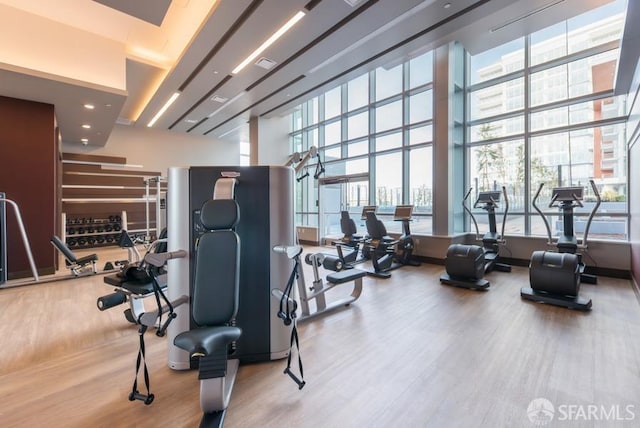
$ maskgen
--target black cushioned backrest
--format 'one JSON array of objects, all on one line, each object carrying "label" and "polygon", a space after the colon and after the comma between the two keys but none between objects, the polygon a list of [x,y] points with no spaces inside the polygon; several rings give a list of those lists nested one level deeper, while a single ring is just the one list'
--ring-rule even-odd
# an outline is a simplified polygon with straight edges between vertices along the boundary
[{"label": "black cushioned backrest", "polygon": [[382,221],[378,220],[376,214],[372,212],[366,212],[366,224],[368,236],[372,239],[381,239],[387,235],[386,228],[382,222]]},{"label": "black cushioned backrest", "polygon": [[357,233],[356,223],[350,217],[347,211],[341,211],[341,218],[340,223],[342,232],[346,237],[350,237]]},{"label": "black cushioned backrest", "polygon": [[74,253],[62,242],[60,238],[54,235],[51,240],[52,244],[61,252],[62,252],[65,257],[68,261],[72,263],[76,263],[77,259]]},{"label": "black cushioned backrest", "polygon": [[239,212],[237,204],[234,200],[209,200],[203,206],[201,212],[201,221],[206,230],[199,239],[196,251],[196,262],[192,312],[194,321],[200,326],[209,326],[226,324],[235,316],[238,307],[240,244],[239,237],[231,228],[236,225],[239,218]]}]

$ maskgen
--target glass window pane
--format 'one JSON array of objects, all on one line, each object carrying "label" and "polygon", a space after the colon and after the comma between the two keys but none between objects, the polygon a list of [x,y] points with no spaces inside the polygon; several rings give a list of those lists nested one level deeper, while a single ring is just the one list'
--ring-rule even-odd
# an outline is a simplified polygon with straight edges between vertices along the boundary
[{"label": "glass window pane", "polygon": [[492,79],[524,68],[524,38],[520,38],[513,41],[470,57],[470,80],[471,84],[477,83]]},{"label": "glass window pane", "polygon": [[377,101],[384,99],[402,92],[402,70],[403,68],[401,63],[400,65],[388,70],[382,67],[377,68],[375,72],[376,100]]},{"label": "glass window pane", "polygon": [[291,130],[289,131],[293,132],[302,129],[302,109],[299,105],[291,114]]},{"label": "glass window pane", "polygon": [[337,121],[325,124],[324,129],[324,146],[331,145],[337,143],[341,141],[341,121],[337,119]]},{"label": "glass window pane", "polygon": [[567,65],[564,64],[559,66],[540,71],[536,73],[532,73],[530,78],[531,86],[531,105],[535,106],[561,100],[567,99],[568,94],[567,89]]},{"label": "glass window pane", "polygon": [[329,119],[337,116],[341,114],[341,87],[339,86],[325,93],[324,97],[325,105],[324,112],[325,114],[324,119]]},{"label": "glass window pane", "polygon": [[386,104],[375,109],[375,121],[376,119],[375,131],[378,132],[384,131],[390,129],[402,127],[402,99],[394,102]]},{"label": "glass window pane", "polygon": [[[432,174],[433,167],[432,158],[432,147],[424,147],[422,148],[414,149],[410,151],[409,179],[409,204],[414,205],[414,213],[419,214],[432,214],[432,193],[433,189]],[[414,230],[414,224],[410,225]]]},{"label": "glass window pane", "polygon": [[518,78],[509,81],[478,90],[472,92],[470,101],[471,105],[471,120],[480,119],[496,115],[519,110],[524,108],[524,78]]},{"label": "glass window pane", "polygon": [[486,122],[480,125],[472,126],[470,132],[470,139],[472,142],[481,141],[515,135],[524,133],[524,116],[518,116],[510,118],[496,121]]},{"label": "glass window pane", "polygon": [[416,127],[409,130],[409,144],[417,144],[427,142],[431,142],[433,138],[433,132],[432,125],[431,124],[424,126]]},{"label": "glass window pane", "polygon": [[[524,170],[524,140],[514,140],[495,144],[471,147],[470,152],[470,181],[469,186],[472,190],[470,205],[472,205],[480,191],[501,190],[502,186],[505,186],[509,203],[509,209],[510,213],[505,224],[505,234],[524,234],[524,216],[519,213],[524,213],[524,197],[525,193]],[[485,211],[479,209],[474,211],[480,234],[489,230],[488,217]],[[504,205],[500,205],[499,212],[503,212]]]},{"label": "glass window pane", "polygon": [[411,96],[409,99],[409,123],[413,123],[432,119],[433,115],[433,93],[431,89]]},{"label": "glass window pane", "polygon": [[546,62],[567,55],[567,47],[566,20],[557,24],[536,32],[531,35],[530,61],[531,66]]},{"label": "glass window pane", "polygon": [[375,158],[375,165],[376,198],[375,203],[380,209],[389,208],[393,211],[392,207],[402,204],[402,152],[389,153],[391,154],[377,155]]},{"label": "glass window pane", "polygon": [[596,92],[612,90],[614,82],[616,70],[616,65],[619,51],[616,49],[604,53],[573,62],[568,64],[569,70],[569,97],[574,97],[591,94]]},{"label": "glass window pane", "polygon": [[315,145],[317,147],[319,143],[318,138],[318,131],[317,127],[312,129],[305,132],[306,138],[306,140],[303,145],[302,151],[308,150],[311,146]]},{"label": "glass window pane", "polygon": [[569,53],[577,52],[615,40],[619,40],[624,23],[625,15],[625,0],[617,0],[601,7],[593,9],[583,14],[567,20]]},{"label": "glass window pane", "polygon": [[398,148],[402,146],[402,133],[396,132],[388,135],[380,136],[375,138],[375,150],[377,151],[390,150],[388,149]]},{"label": "glass window pane", "polygon": [[348,90],[348,111],[351,111],[366,105],[369,103],[369,83],[368,74],[365,74],[348,82],[347,86]]},{"label": "glass window pane", "polygon": [[301,152],[303,151],[302,144],[302,133],[300,132],[291,135],[291,142],[292,152]]},{"label": "glass window pane", "polygon": [[334,146],[325,148],[324,150],[324,154],[323,158],[325,162],[333,160],[336,160],[341,158],[341,145],[339,144]]},{"label": "glass window pane", "polygon": [[356,142],[350,143],[347,147],[347,152],[349,157],[353,157],[368,154],[369,148],[369,141],[365,139],[366,140],[361,140]]},{"label": "glass window pane", "polygon": [[524,155],[524,144],[522,139],[512,141],[490,144],[474,146],[470,148],[470,182],[469,186],[473,188],[474,192],[500,190],[503,186],[507,187],[511,212],[522,212],[524,208],[524,178],[525,174]]},{"label": "glass window pane", "polygon": [[433,51],[428,52],[410,60],[409,63],[409,89],[429,83],[433,80]]},{"label": "glass window pane", "polygon": [[364,157],[364,158],[353,159],[349,159],[335,162],[325,163],[325,176],[329,177],[334,176],[349,175],[354,174],[367,173],[369,170],[369,165],[368,158]]},{"label": "glass window pane", "polygon": [[306,103],[307,109],[307,115],[308,125],[312,125],[318,123],[319,119],[319,108],[318,97],[314,97],[314,98],[310,100]]},{"label": "glass window pane", "polygon": [[368,111],[367,111],[354,115],[348,117],[347,126],[347,136],[349,140],[368,135],[369,133],[369,115]]}]

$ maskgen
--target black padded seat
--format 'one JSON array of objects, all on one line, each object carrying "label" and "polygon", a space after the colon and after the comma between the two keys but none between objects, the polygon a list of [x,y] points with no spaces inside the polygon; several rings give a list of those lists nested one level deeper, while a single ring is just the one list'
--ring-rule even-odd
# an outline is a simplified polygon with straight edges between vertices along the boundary
[{"label": "black padded seat", "polygon": [[180,334],[174,340],[174,344],[180,348],[188,351],[192,355],[209,355],[213,354],[222,347],[227,345],[232,342],[239,339],[242,333],[241,329],[237,327],[221,326],[209,327],[192,330],[187,334]]},{"label": "black padded seat", "polygon": [[367,272],[357,269],[348,269],[345,270],[329,274],[326,278],[328,282],[335,284],[340,284],[350,282],[362,277],[366,276]]}]

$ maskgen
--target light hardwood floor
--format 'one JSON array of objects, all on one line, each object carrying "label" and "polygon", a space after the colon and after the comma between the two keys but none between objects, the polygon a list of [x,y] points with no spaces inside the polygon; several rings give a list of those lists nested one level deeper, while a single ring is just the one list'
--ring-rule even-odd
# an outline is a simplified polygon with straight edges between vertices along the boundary
[{"label": "light hardwood floor", "polygon": [[[512,273],[490,273],[491,290],[480,292],[439,285],[443,266],[425,264],[394,271],[390,280],[365,277],[362,297],[349,307],[300,324],[301,349],[307,385],[301,392],[283,372],[286,361],[241,365],[224,426],[230,427],[534,427],[527,417],[527,407],[534,398],[546,398],[555,405],[614,406],[633,406],[634,421],[559,421],[560,413],[548,427],[640,427],[640,308],[630,281],[601,277],[598,286],[583,284],[582,293],[593,298],[593,310],[587,314],[520,300],[519,288],[528,284],[528,269],[515,267]],[[197,372],[174,372],[166,366],[166,339],[147,333],[147,358],[155,401],[149,406],[127,400],[133,379],[138,342],[137,329],[123,318],[125,305],[101,312],[96,309],[96,298],[111,291],[100,276],[0,290],[0,427],[197,427],[200,417]],[[350,292],[348,284],[329,292],[329,298]],[[306,283],[313,281],[311,271],[307,269]]]}]

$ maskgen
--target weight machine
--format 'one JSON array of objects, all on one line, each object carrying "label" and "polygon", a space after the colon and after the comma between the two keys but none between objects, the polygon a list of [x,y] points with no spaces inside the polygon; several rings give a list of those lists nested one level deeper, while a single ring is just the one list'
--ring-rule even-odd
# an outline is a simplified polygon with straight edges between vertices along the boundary
[{"label": "weight machine", "polygon": [[[294,266],[301,307],[301,316],[297,319],[302,320],[319,315],[343,306],[348,306],[353,302],[358,299],[362,291],[362,278],[367,275],[365,271],[354,269],[343,270],[345,266],[340,258],[322,253],[306,254],[305,263],[313,267],[314,278],[313,286],[308,289],[312,293],[308,293],[301,261],[302,247],[296,244],[295,246],[274,246],[273,251],[277,253],[282,253],[295,262]],[[338,285],[350,282],[354,282],[354,288],[349,296],[327,304],[325,293]],[[318,271],[320,266],[335,273],[328,274],[326,286]],[[308,303],[315,298],[316,310],[312,313]],[[277,289],[275,296],[283,300],[283,294]]]}]

